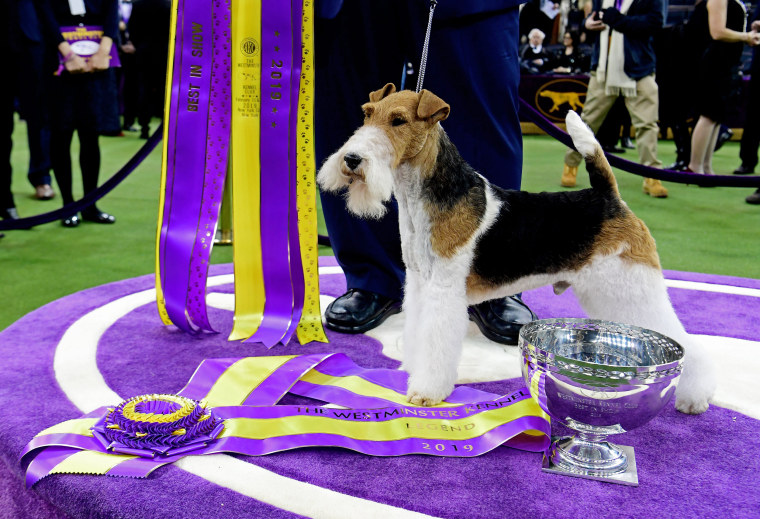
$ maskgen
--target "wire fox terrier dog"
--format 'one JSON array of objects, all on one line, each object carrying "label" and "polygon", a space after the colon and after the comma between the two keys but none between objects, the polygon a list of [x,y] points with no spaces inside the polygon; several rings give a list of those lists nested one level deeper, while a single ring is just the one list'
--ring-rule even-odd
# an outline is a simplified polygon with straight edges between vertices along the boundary
[{"label": "wire fox terrier dog", "polygon": [[468,323],[467,306],[551,284],[558,295],[570,286],[589,317],[647,327],[673,338],[686,348],[684,371],[676,392],[676,409],[694,415],[705,411],[716,387],[711,362],[699,343],[685,331],[670,303],[653,237],[620,197],[615,177],[594,135],[575,112],[570,112],[565,123],[577,149],[585,158],[592,188],[570,192],[537,194],[503,189],[493,185],[466,163],[439,123],[449,116],[450,106],[427,90],[396,92],[394,84],[370,93],[370,102],[363,105],[365,122],[342,147],[325,161],[316,179],[323,190],[336,191],[347,188],[347,208],[360,217],[379,218],[385,213],[385,203],[394,195],[398,203],[403,260],[406,268],[404,302],[403,367],[409,374],[408,401],[417,405],[436,405],[450,394],[457,378],[457,367]]}]

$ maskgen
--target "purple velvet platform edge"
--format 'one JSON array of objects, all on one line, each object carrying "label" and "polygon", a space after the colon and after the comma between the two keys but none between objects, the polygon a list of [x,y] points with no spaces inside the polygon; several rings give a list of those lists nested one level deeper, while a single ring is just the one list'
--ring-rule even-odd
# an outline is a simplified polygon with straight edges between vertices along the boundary
[{"label": "purple velvet platform edge", "polygon": [[[380,458],[332,448],[305,449],[243,460],[283,476],[353,496],[434,516],[483,518],[555,516],[562,517],[687,517],[704,516],[757,517],[760,503],[757,481],[760,463],[754,451],[758,444],[758,420],[714,405],[701,416],[686,416],[675,411],[671,402],[654,420],[637,430],[615,437],[615,442],[635,447],[640,486],[632,488],[540,472],[541,455],[502,448],[473,459],[414,456]],[[25,444],[41,429],[81,414],[57,385],[53,368],[54,350],[64,332],[81,316],[123,296],[154,287],[152,274],[80,291],[35,310],[0,333],[0,349],[6,360],[0,368],[0,404],[5,411],[0,432],[0,518],[118,517],[145,518],[209,517],[220,518],[261,517],[294,517],[298,515],[214,484],[173,466],[161,468],[144,480],[81,475],[56,475],[45,478],[31,490],[24,490],[17,456]],[[154,304],[138,306],[106,330],[98,342],[97,363],[107,385],[122,396],[179,391],[203,358],[343,351],[364,367],[396,369],[399,363],[382,355],[380,343],[364,335],[352,336],[328,332],[331,343],[300,346],[295,341],[272,349],[225,340],[232,326],[231,312],[210,307],[210,321],[221,333],[192,337],[159,323]],[[755,340],[760,339],[760,297],[671,288],[668,293],[688,332]],[[585,316],[570,293],[555,297],[549,287],[525,293],[523,297],[540,318]],[[758,289],[760,280],[667,271],[666,278]],[[346,289],[342,274],[321,275],[322,294],[338,296]],[[485,390],[504,393],[522,386],[520,378],[472,385]],[[230,264],[211,267],[211,276],[231,273]],[[209,292],[232,293],[231,284],[209,287]],[[320,258],[321,266],[335,265],[334,258]],[[299,402],[293,396],[286,403]]]}]

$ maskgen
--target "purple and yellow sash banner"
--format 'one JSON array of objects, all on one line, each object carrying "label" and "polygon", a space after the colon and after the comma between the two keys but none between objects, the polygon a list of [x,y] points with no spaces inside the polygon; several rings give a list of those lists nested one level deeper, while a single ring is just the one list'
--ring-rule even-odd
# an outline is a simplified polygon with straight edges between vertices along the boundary
[{"label": "purple and yellow sash banner", "polygon": [[162,321],[190,332],[213,331],[207,315],[205,297],[209,258],[214,239],[229,155],[231,176],[234,236],[235,314],[230,340],[244,339],[270,346],[288,342],[295,333],[302,344],[313,340],[327,342],[322,325],[319,304],[313,138],[313,0],[213,0],[173,0],[169,77],[172,89],[168,89],[156,262],[158,311]]},{"label": "purple and yellow sash banner", "polygon": [[[311,355],[204,360],[178,395],[144,395],[129,399],[112,408],[103,408],[43,430],[28,443],[20,457],[26,469],[27,488],[49,474],[102,474],[113,476],[146,477],[157,468],[186,456],[224,453],[259,455],[306,447],[340,447],[375,456],[395,456],[411,454],[463,457],[480,456],[501,445],[533,452],[543,452],[550,444],[550,420],[525,389],[501,396],[460,385],[445,402],[433,407],[410,406],[405,399],[406,373],[397,370],[361,368],[343,354],[315,354]],[[341,408],[312,405],[275,405],[287,393],[323,401]]]}]

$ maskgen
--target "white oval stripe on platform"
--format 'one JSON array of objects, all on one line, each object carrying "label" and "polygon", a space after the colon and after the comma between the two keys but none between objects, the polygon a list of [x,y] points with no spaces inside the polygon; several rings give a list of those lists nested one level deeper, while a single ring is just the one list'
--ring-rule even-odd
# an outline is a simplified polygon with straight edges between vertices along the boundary
[{"label": "white oval stripe on platform", "polygon": [[760,290],[751,288],[726,285],[722,285],[709,283],[666,279],[665,283],[667,287],[709,292],[721,293],[754,297],[760,297]]},{"label": "white oval stripe on platform", "polygon": [[[433,517],[400,508],[344,494],[286,477],[226,455],[188,457],[174,464],[184,470],[215,484],[232,490],[280,509],[304,516],[323,519],[353,519],[359,512],[362,517],[382,519],[391,518],[412,519]],[[64,334],[55,351],[54,366],[56,380],[70,401],[85,413],[106,405],[116,405],[124,399],[110,388],[97,367],[97,348],[100,337],[116,322],[130,312],[145,304],[155,304],[156,289],[149,289],[120,298],[93,310],[76,321]],[[209,277],[207,286],[215,286],[233,283],[233,274]]]}]

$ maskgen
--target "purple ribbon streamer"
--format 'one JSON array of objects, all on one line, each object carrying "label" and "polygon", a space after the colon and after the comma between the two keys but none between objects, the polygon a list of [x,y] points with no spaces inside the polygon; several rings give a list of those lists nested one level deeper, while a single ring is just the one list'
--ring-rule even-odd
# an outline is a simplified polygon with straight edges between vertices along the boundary
[{"label": "purple ribbon streamer", "polygon": [[263,0],[262,5],[261,158],[261,236],[265,299],[264,315],[257,331],[243,342],[259,342],[270,348],[289,339],[285,337],[293,317],[293,289],[291,281],[288,233],[288,212],[290,187],[289,170],[289,114],[291,107],[292,31],[290,15],[290,3],[279,0]]},{"label": "purple ribbon streamer", "polygon": [[316,366],[323,362],[334,354],[313,354],[299,356],[290,360],[279,368],[250,393],[243,403],[246,406],[257,406],[270,405],[274,406],[286,394],[290,392],[299,379]]},{"label": "purple ribbon streamer", "polygon": [[301,255],[298,223],[297,198],[298,167],[297,156],[297,149],[298,143],[297,130],[299,111],[299,103],[300,79],[302,67],[302,44],[303,0],[292,0],[292,58],[293,67],[291,81],[291,104],[289,126],[289,174],[290,178],[288,230],[292,289],[293,289],[293,300],[292,317],[288,328],[282,340],[284,344],[288,344],[300,321],[304,305],[305,291],[305,282]]},{"label": "purple ribbon streamer", "polygon": [[227,359],[207,359],[202,362],[196,370],[188,383],[177,395],[196,400],[201,400],[205,397],[222,374],[230,367],[241,359],[235,358]]},{"label": "purple ribbon streamer", "polygon": [[208,133],[206,143],[206,168],[200,212],[200,217],[190,264],[190,280],[187,301],[187,311],[192,322],[203,330],[214,331],[209,322],[206,304],[206,287],[210,255],[214,241],[226,176],[230,135],[231,113],[231,60],[230,47],[231,35],[230,0],[213,0],[213,33],[212,37],[213,53],[213,62],[211,66],[210,92],[208,122]]},{"label": "purple ribbon streamer", "polygon": [[70,456],[80,452],[80,449],[65,447],[50,446],[45,448],[37,455],[33,458],[26,471],[26,487],[31,488],[36,482],[49,474],[58,464],[62,462]]},{"label": "purple ribbon streamer", "polygon": [[[178,19],[177,41],[174,47],[181,51],[175,55],[175,71],[179,60],[179,74],[173,78],[173,94],[175,85],[179,85],[176,94],[177,105],[176,120],[172,155],[167,155],[167,180],[165,199],[170,201],[166,226],[162,228],[162,239],[165,249],[162,263],[163,289],[167,313],[174,324],[186,332],[195,332],[186,315],[190,274],[190,263],[193,243],[197,234],[203,187],[212,54],[208,39],[212,30],[212,15],[210,3],[192,0],[181,4]],[[172,182],[168,181],[169,169],[173,169]]]}]

